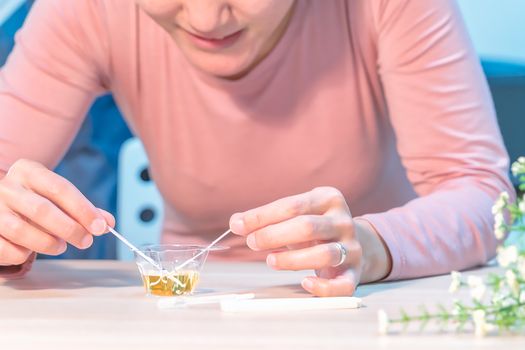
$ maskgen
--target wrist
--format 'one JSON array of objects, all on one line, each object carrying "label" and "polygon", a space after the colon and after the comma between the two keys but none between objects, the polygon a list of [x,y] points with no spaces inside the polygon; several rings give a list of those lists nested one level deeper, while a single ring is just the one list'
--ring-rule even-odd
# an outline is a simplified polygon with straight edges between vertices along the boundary
[{"label": "wrist", "polygon": [[356,237],[360,243],[362,248],[362,266],[361,283],[365,283],[377,281],[383,279],[390,273],[392,266],[392,260],[390,252],[385,242],[370,222],[364,219],[356,218],[354,222]]}]

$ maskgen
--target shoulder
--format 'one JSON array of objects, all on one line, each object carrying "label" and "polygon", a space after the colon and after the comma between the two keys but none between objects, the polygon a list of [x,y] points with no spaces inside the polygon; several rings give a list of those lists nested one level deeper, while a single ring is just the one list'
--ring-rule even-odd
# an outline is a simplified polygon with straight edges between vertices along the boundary
[{"label": "shoulder", "polygon": [[457,15],[458,11],[456,0],[366,0],[357,2],[367,2],[370,14],[371,15],[375,26],[378,31],[388,30],[395,23],[404,24],[408,27],[416,24],[420,21],[431,20],[445,14],[451,16]]},{"label": "shoulder", "polygon": [[111,33],[116,29],[122,27],[124,23],[132,22],[129,18],[133,11],[135,5],[133,1],[123,0],[36,0],[17,38],[18,47],[34,62],[45,62],[62,63],[67,62],[66,66],[76,66],[70,62],[82,62],[93,69],[93,71],[107,79],[110,69],[110,62],[111,48],[117,40],[118,36]]},{"label": "shoulder", "polygon": [[110,0],[36,0],[28,16],[37,18],[37,20],[53,23],[57,26],[66,25],[73,30],[76,28],[81,28],[85,31],[98,31],[102,25],[109,29],[110,22],[117,25],[128,17],[134,14],[136,5],[133,1]]},{"label": "shoulder", "polygon": [[313,0],[303,0],[302,5],[308,8],[308,18],[314,18],[310,20],[315,26],[315,31],[328,31],[332,28],[338,31],[347,31],[355,39],[368,39],[370,33],[374,33],[376,21],[375,18],[376,14],[377,4],[381,0],[329,0],[325,1]]}]

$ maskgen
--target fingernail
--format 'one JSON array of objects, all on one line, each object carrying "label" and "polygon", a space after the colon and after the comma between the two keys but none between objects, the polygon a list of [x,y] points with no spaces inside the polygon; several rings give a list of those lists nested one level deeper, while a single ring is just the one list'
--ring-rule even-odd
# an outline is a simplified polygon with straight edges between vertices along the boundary
[{"label": "fingernail", "polygon": [[104,233],[105,233],[107,224],[106,223],[103,219],[97,218],[91,223],[90,228],[91,233],[96,235],[100,235]]},{"label": "fingernail", "polygon": [[81,247],[84,249],[90,247],[93,242],[92,236],[90,235],[86,235],[81,241]]},{"label": "fingernail", "polygon": [[268,265],[272,267],[276,266],[277,263],[276,260],[275,256],[270,254],[269,256],[268,254],[266,261]]},{"label": "fingernail", "polygon": [[65,241],[61,240],[59,245],[57,249],[57,253],[60,254],[64,253],[67,249],[67,243]]},{"label": "fingernail", "polygon": [[234,220],[233,220],[230,227],[234,233],[239,234],[243,234],[245,231],[244,223],[242,219],[236,219]]},{"label": "fingernail", "polygon": [[304,280],[303,278],[302,284],[303,288],[310,291],[311,290],[314,288],[314,283],[311,279],[307,278],[305,278]]},{"label": "fingernail", "polygon": [[257,244],[256,241],[254,234],[252,234],[248,236],[246,242],[249,248],[251,248],[253,250],[258,250]]}]

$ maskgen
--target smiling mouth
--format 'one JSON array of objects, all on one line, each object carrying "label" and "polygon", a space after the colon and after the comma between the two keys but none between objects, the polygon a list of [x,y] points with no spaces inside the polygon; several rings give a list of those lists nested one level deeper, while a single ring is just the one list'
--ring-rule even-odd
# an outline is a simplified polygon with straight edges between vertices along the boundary
[{"label": "smiling mouth", "polygon": [[203,49],[212,50],[224,49],[233,45],[240,38],[244,31],[245,30],[240,30],[222,37],[206,37],[198,35],[184,29],[183,30],[187,35],[192,43],[196,46]]}]

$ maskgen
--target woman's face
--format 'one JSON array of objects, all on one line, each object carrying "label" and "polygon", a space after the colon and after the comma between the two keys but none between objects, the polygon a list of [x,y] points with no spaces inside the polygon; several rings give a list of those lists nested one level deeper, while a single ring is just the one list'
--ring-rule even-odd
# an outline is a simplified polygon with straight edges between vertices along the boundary
[{"label": "woman's face", "polygon": [[216,76],[233,79],[238,78],[245,74],[269,53],[276,44],[286,29],[293,8],[294,0],[134,0],[142,9],[171,35],[189,61],[196,67],[205,72]]}]

